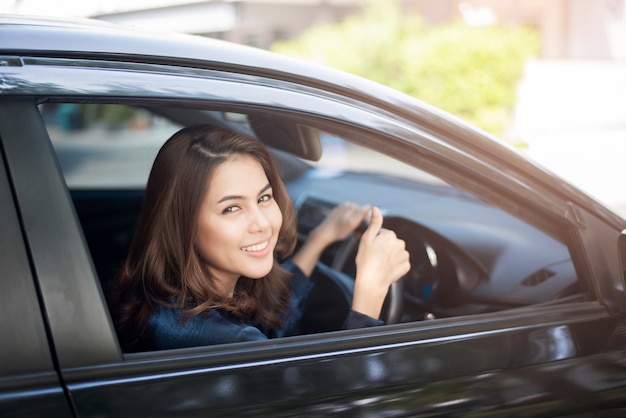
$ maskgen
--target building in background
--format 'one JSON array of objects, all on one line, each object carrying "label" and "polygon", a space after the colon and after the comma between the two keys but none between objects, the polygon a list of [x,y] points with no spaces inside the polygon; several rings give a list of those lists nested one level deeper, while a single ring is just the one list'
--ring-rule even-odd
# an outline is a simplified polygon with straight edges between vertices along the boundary
[{"label": "building in background", "polygon": [[[523,24],[537,27],[540,32],[542,41],[541,59],[626,59],[626,8],[623,0],[404,0],[400,4],[405,10],[419,13],[427,24],[437,24],[456,19],[464,19],[470,24]],[[196,1],[189,0],[183,3],[166,6],[138,9],[128,9],[113,13],[92,15],[97,19],[217,37],[231,41],[267,48],[277,39],[287,39],[295,37],[311,26],[339,21],[351,14],[357,13],[368,0],[282,0]]]},{"label": "building in background", "polygon": [[[130,1],[106,0],[77,1],[73,0],[0,0],[0,13],[60,14],[85,17],[155,29],[190,33],[214,37],[267,49],[275,40],[292,38],[313,25],[338,21],[359,11],[369,0],[136,0]],[[523,24],[536,27],[540,31],[542,43],[541,59],[626,59],[626,0],[398,0],[405,10],[419,13],[427,24],[436,24],[463,18],[470,24]]]}]

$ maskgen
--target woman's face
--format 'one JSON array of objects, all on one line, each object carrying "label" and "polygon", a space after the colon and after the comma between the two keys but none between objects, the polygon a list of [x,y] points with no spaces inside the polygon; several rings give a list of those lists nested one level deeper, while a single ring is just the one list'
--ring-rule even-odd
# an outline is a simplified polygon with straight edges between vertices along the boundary
[{"label": "woman's face", "polygon": [[238,155],[230,158],[218,166],[209,180],[208,190],[200,207],[198,222],[198,233],[196,243],[202,258],[207,265],[209,272],[226,296],[231,296],[238,278],[244,276],[251,278],[261,278],[269,273],[273,265],[273,255],[282,223],[282,215],[279,207],[273,196],[272,189],[261,165],[257,160],[249,156]]}]

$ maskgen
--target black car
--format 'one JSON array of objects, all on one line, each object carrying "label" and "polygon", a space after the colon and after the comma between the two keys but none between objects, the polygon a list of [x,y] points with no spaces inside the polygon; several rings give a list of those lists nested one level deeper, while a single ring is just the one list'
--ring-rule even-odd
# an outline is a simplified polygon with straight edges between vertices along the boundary
[{"label": "black car", "polygon": [[[451,116],[406,95],[344,73],[251,48],[198,37],[141,32],[101,23],[4,16],[0,18],[0,347],[0,416],[150,417],[261,416],[613,416],[626,412],[626,359],[625,220],[501,142]],[[316,283],[298,336],[264,341],[137,353],[122,353],[103,292],[125,256],[134,229],[152,160],[162,143],[180,127],[204,123],[252,134],[271,147],[297,211],[299,242],[337,204],[347,200],[382,207],[386,225],[407,242],[412,270],[390,290],[382,315],[387,325],[359,330],[339,330],[339,323],[350,303],[357,235],[327,249],[313,278]]]}]

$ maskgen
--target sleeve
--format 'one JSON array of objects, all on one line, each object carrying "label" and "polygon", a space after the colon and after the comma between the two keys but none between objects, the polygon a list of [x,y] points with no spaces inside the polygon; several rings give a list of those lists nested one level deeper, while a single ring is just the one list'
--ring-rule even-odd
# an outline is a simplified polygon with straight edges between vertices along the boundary
[{"label": "sleeve", "polygon": [[383,321],[358,312],[351,309],[348,314],[344,322],[342,329],[346,330],[378,326],[385,324]]},{"label": "sleeve", "polygon": [[[307,278],[290,257],[282,266],[293,274],[293,284],[291,306],[291,314],[288,318],[283,327],[282,333],[275,336],[281,336],[294,335],[286,333],[296,331],[299,322],[303,315],[306,300],[311,292],[314,286],[313,282]],[[350,309],[344,321],[342,328],[343,330],[371,327],[384,325],[384,321],[380,320]]]},{"label": "sleeve", "polygon": [[307,300],[315,284],[300,270],[290,257],[280,265],[292,274],[292,288],[289,309],[283,316],[283,326],[279,329],[266,330],[266,335],[271,338],[278,338],[297,334],[301,318],[302,319]]}]

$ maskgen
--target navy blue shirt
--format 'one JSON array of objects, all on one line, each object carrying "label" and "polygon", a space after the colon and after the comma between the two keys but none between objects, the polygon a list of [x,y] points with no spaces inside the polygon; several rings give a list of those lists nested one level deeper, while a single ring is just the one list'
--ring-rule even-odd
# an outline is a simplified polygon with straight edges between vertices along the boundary
[{"label": "navy blue shirt", "polygon": [[[238,318],[225,311],[213,309],[205,313],[193,316],[183,321],[184,310],[158,305],[154,310],[148,322],[147,333],[151,341],[152,349],[158,350],[249,341],[255,341],[287,336],[295,334],[303,314],[305,303],[314,285],[292,261],[288,260],[282,266],[292,273],[292,290],[289,309],[286,315],[281,329],[263,329],[254,325],[250,321]],[[383,322],[363,314],[350,310],[344,322],[343,329],[353,329],[381,325]]]}]

